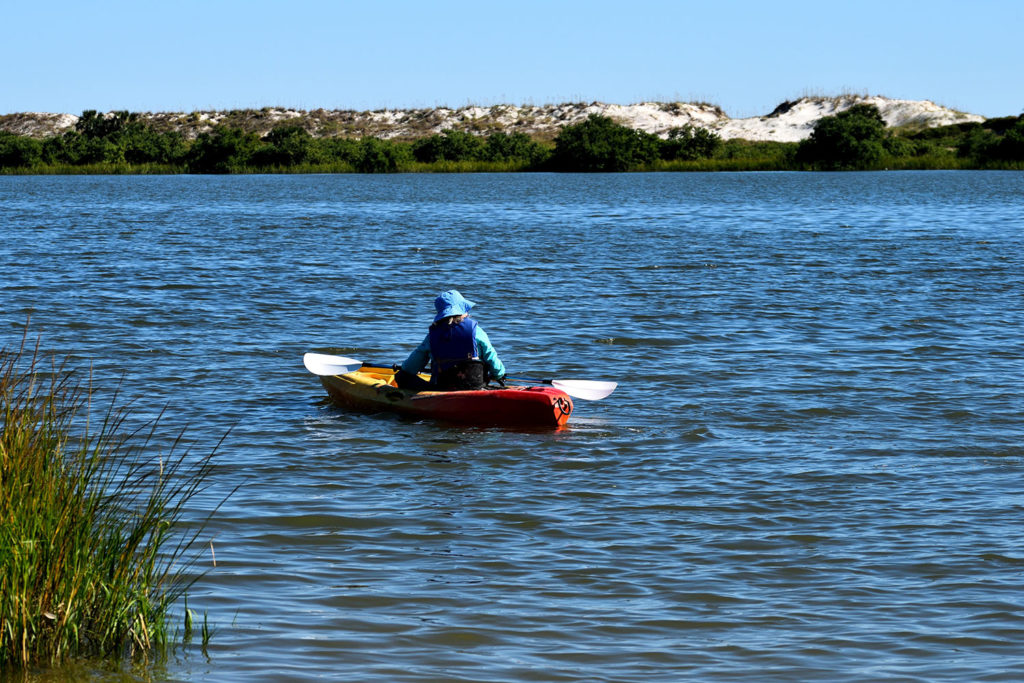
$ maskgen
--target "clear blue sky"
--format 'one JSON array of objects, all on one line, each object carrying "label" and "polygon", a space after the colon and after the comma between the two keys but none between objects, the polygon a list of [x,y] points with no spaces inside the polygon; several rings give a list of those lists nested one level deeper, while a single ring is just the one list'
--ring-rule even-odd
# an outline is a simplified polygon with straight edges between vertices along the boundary
[{"label": "clear blue sky", "polygon": [[0,46],[0,114],[29,111],[79,113],[83,110],[182,111],[280,106],[308,109],[364,109],[599,101],[624,104],[642,101],[704,101],[718,104],[732,117],[764,115],[786,99],[853,92],[926,100],[988,117],[1024,113],[1024,0],[779,1],[523,0],[512,2],[293,0],[180,0],[176,2],[52,0],[3,0]]}]

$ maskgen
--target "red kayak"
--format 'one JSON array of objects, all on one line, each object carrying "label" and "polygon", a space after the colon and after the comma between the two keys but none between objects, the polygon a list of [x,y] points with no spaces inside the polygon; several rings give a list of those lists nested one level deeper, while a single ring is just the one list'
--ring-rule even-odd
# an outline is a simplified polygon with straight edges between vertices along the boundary
[{"label": "red kayak", "polygon": [[395,371],[390,368],[364,366],[344,374],[319,376],[333,402],[339,406],[362,410],[383,411],[468,424],[521,426],[545,428],[559,428],[566,424],[573,410],[573,400],[563,390],[550,386],[513,386],[467,391],[429,391],[417,392],[399,389],[394,382]]}]

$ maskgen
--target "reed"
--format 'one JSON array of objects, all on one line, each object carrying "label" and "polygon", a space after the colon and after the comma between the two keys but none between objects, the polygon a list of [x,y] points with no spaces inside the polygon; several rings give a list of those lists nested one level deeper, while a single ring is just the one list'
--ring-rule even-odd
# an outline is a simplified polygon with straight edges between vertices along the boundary
[{"label": "reed", "polygon": [[404,172],[417,173],[501,173],[518,172],[532,170],[528,160],[516,159],[503,161],[467,160],[441,160],[427,163],[415,162],[407,164],[400,169]]},{"label": "reed", "polygon": [[729,172],[762,171],[775,171],[794,170],[791,163],[781,157],[754,157],[750,158],[716,158],[692,160],[677,160],[667,161],[661,160],[651,163],[642,169],[646,171],[669,172]]},{"label": "reed", "polygon": [[80,381],[60,363],[41,361],[38,348],[27,350],[24,340],[16,350],[0,349],[0,645],[0,671],[87,657],[133,657],[166,647],[173,635],[168,611],[197,579],[195,542],[208,519],[186,520],[186,504],[209,487],[212,455],[192,457],[177,438],[165,453],[151,448],[157,422],[130,429],[129,412],[114,392],[108,407],[97,410],[91,385]]},{"label": "reed", "polygon": [[0,175],[170,175],[181,174],[187,171],[185,166],[167,164],[145,163],[132,164],[126,163],[117,163],[71,164],[64,163],[50,164],[39,164],[28,167],[0,167]]}]

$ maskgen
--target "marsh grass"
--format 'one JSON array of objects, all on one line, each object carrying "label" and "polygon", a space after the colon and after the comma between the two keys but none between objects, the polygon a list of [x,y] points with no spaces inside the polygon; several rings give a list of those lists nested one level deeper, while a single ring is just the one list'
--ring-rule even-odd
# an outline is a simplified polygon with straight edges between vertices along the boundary
[{"label": "marsh grass", "polygon": [[529,162],[525,160],[493,161],[475,160],[461,160],[455,161],[442,160],[428,163],[413,162],[400,169],[405,172],[418,173],[498,173],[517,172],[530,170]]},{"label": "marsh grass", "polygon": [[[441,160],[436,162],[424,163],[413,161],[401,161],[392,173],[498,173],[527,171],[531,170],[529,162],[525,160],[495,161],[473,160]],[[333,162],[331,163],[309,163],[290,166],[246,166],[233,168],[231,173],[240,174],[333,174],[360,173],[359,169],[347,162]]]},{"label": "marsh grass", "polygon": [[169,610],[197,578],[194,543],[208,520],[186,520],[187,503],[208,487],[212,456],[192,457],[177,438],[167,452],[153,452],[154,421],[139,429],[129,428],[129,411],[114,393],[108,408],[96,409],[92,387],[77,380],[63,365],[41,360],[38,348],[27,351],[24,340],[17,350],[0,350],[0,638],[0,671],[87,657],[133,657],[164,649],[177,631],[170,625]]},{"label": "marsh grass", "polygon": [[103,163],[75,165],[71,164],[40,164],[28,167],[0,167],[0,175],[172,175],[184,173],[188,170],[184,166],[148,163],[132,164],[126,163]]},{"label": "marsh grass", "polygon": [[676,160],[668,161],[660,160],[646,166],[641,170],[653,172],[729,172],[752,171],[769,171],[790,170],[784,159],[773,157],[763,157],[761,158],[706,159],[690,160]]}]

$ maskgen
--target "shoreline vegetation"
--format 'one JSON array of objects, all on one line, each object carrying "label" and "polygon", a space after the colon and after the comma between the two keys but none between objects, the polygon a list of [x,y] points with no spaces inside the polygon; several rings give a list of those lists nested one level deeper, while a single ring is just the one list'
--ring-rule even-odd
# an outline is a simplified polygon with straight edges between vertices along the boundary
[{"label": "shoreline vegetation", "polygon": [[[117,392],[98,413],[91,380],[82,384],[63,364],[43,360],[38,349],[26,351],[24,338],[20,348],[0,352],[0,672],[93,659],[134,660],[163,656],[176,640],[186,643],[200,630],[204,650],[210,637],[209,623],[194,624],[195,614],[187,605],[186,592],[202,574],[196,566],[204,549],[197,543],[208,519],[191,520],[187,513],[189,502],[209,489],[213,453],[197,457],[182,449],[180,435],[166,451],[154,448],[156,421],[138,428],[130,427],[130,412],[119,404]],[[173,626],[172,609],[185,598],[181,628]]]},{"label": "shoreline vegetation", "polygon": [[84,111],[72,130],[42,139],[0,131],[0,175],[34,174],[402,173],[700,171],[932,170],[990,169],[1024,171],[1024,115],[933,127],[907,126],[888,129],[876,105],[859,104],[816,121],[810,137],[797,143],[724,139],[710,130],[689,124],[669,130],[664,137],[618,124],[607,116],[592,114],[582,122],[564,126],[551,141],[516,132],[492,131],[484,135],[451,129],[413,140],[394,140],[375,137],[315,137],[300,125],[282,123],[264,135],[221,124],[189,141],[178,131],[159,130],[136,113]]}]

